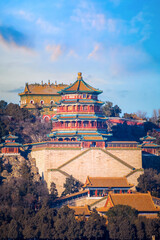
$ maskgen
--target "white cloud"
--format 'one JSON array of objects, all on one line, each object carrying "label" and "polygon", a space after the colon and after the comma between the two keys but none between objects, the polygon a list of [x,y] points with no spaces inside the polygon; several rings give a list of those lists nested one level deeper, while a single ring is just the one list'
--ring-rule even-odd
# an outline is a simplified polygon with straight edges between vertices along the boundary
[{"label": "white cloud", "polygon": [[116,6],[118,6],[119,5],[121,0],[108,0],[111,2]]},{"label": "white cloud", "polygon": [[129,33],[134,34],[138,34],[140,37],[140,41],[142,42],[146,40],[150,37],[151,30],[150,27],[150,23],[148,19],[145,15],[145,13],[141,11],[137,15],[132,18],[130,22],[130,26]]},{"label": "white cloud", "polygon": [[45,50],[51,53],[51,61],[56,61],[63,53],[62,46],[59,44],[55,45],[57,44],[52,44],[54,45],[47,45],[45,49],[47,49]]},{"label": "white cloud", "polygon": [[119,46],[112,47],[107,50],[107,56],[109,60],[108,62],[109,68],[109,70],[112,76],[117,76],[127,75],[131,73],[135,73],[143,71],[147,69],[152,60],[150,56],[145,52],[142,49],[134,47],[135,46],[123,46],[119,45]]},{"label": "white cloud", "polygon": [[79,57],[77,53],[72,49],[70,50],[69,51],[67,55],[68,57],[72,57],[77,58]]},{"label": "white cloud", "polygon": [[28,21],[33,21],[34,17],[32,13],[27,12],[23,10],[18,10],[20,11],[16,11],[15,14],[15,15],[19,15],[20,16],[24,19]]},{"label": "white cloud", "polygon": [[107,20],[107,28],[109,32],[115,32],[117,28],[117,24],[115,19],[110,19],[112,18],[108,19]]},{"label": "white cloud", "polygon": [[97,30],[101,30],[104,29],[106,21],[105,16],[105,15],[101,13],[97,13],[95,8],[93,4],[89,4],[85,2],[82,2],[77,9],[74,10],[74,13],[72,17],[71,15],[71,18],[73,21],[80,22],[85,28],[90,29],[88,28],[93,28]]},{"label": "white cloud", "polygon": [[27,12],[21,9],[22,10],[8,12],[11,14],[17,17],[17,16],[30,22],[32,22],[38,26],[44,31],[47,33],[55,33],[59,32],[60,28],[53,25],[49,22],[40,17],[37,18],[33,13]]},{"label": "white cloud", "polygon": [[42,19],[43,18],[39,18],[36,20],[36,24],[42,28],[44,30],[49,33],[57,33],[59,30],[59,28],[54,26],[50,23],[49,22]]}]

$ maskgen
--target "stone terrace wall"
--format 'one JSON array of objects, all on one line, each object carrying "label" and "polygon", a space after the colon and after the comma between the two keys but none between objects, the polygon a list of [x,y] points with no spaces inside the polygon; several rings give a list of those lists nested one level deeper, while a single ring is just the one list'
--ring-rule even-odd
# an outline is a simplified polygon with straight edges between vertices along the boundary
[{"label": "stone terrace wall", "polygon": [[[141,150],[137,149],[131,150],[108,150],[106,151],[102,149],[96,148],[84,150],[69,149],[65,149],[49,150],[45,149],[33,151],[31,153],[32,157],[36,159],[36,166],[38,167],[40,175],[43,175],[49,187],[52,180],[56,184],[59,194],[63,191],[63,185],[67,176],[71,175],[83,183],[86,181],[87,176],[98,177],[116,177],[125,176],[132,172],[134,169],[138,169],[142,168]],[[135,174],[132,177],[128,178],[130,183],[135,184],[136,182],[136,176],[139,174]]]}]

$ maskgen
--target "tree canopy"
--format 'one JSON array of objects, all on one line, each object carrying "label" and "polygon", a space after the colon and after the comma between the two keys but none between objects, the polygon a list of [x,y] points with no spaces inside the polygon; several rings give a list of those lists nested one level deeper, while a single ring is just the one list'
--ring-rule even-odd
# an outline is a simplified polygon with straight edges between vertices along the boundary
[{"label": "tree canopy", "polygon": [[108,101],[106,101],[104,106],[102,107],[103,113],[106,115],[104,116],[111,117],[119,117],[119,116],[122,111],[119,107],[118,105],[114,105],[113,107],[113,103]]},{"label": "tree canopy", "polygon": [[107,213],[108,225],[107,227],[109,231],[109,235],[111,239],[127,240],[132,239],[130,240],[135,239],[135,235],[134,222],[137,216],[137,211],[128,206],[124,205],[117,205],[109,210]]},{"label": "tree canopy", "polygon": [[[18,136],[20,142],[25,143],[33,142],[42,141],[47,139],[47,135],[51,130],[52,127],[50,121],[49,123],[42,123],[38,109],[36,114],[34,114],[26,109],[20,108],[21,107],[17,104],[9,103],[8,105],[5,101],[1,100],[0,103],[0,140],[3,136],[7,135],[10,131],[13,134]],[[43,128],[42,129],[42,124],[43,124]]]},{"label": "tree canopy", "polygon": [[66,182],[64,184],[64,191],[62,192],[62,196],[66,196],[65,195],[73,193],[78,192],[81,187],[81,183],[77,180],[71,175],[71,176],[66,178]]},{"label": "tree canopy", "polygon": [[160,172],[158,175],[157,170],[151,169],[145,169],[144,172],[144,174],[140,175],[140,177],[138,179],[138,183],[137,188],[136,186],[137,191],[144,193],[148,191],[150,191],[152,196],[160,197]]}]

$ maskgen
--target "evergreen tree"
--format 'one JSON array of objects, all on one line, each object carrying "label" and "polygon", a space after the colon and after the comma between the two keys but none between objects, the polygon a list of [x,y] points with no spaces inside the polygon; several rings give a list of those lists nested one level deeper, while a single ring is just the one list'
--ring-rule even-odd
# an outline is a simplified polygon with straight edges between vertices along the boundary
[{"label": "evergreen tree", "polygon": [[109,239],[108,236],[107,228],[106,227],[106,219],[98,214],[95,210],[94,210],[91,215],[85,223],[84,232],[84,237],[85,235],[86,239],[91,240],[105,239]]},{"label": "evergreen tree", "polygon": [[137,188],[136,186],[137,191],[144,193],[147,193],[145,192],[150,191],[152,196],[160,197],[160,173],[158,174],[156,170],[152,169],[145,169],[144,172],[144,174],[140,175],[140,177],[138,179],[138,183]]},{"label": "evergreen tree", "polygon": [[107,101],[103,107],[102,109],[104,114],[106,115],[104,116],[111,117],[119,117],[119,115],[122,111],[121,110],[118,106],[118,105],[113,106],[113,103],[108,101]]},{"label": "evergreen tree", "polygon": [[53,181],[50,186],[50,195],[53,201],[56,197],[57,199],[58,193],[58,192],[56,188],[56,185]]},{"label": "evergreen tree", "polygon": [[107,215],[108,224],[107,227],[109,231],[109,237],[112,239],[126,240],[130,240],[135,239],[136,233],[134,223],[137,217],[137,211],[134,209],[128,206],[124,205],[118,205],[110,209],[109,210],[106,215]]},{"label": "evergreen tree", "polygon": [[[80,227],[80,222],[77,222],[74,215],[74,211],[70,209],[66,206],[65,206],[59,210],[56,218],[54,226],[55,228],[55,233],[54,238],[57,240],[59,239],[64,240],[74,240],[83,239],[79,237],[82,235],[81,234]],[[82,228],[82,225],[81,226]]]},{"label": "evergreen tree", "polygon": [[79,191],[81,187],[81,185],[79,181],[73,178],[72,174],[70,177],[66,178],[66,182],[64,184],[64,189],[66,189],[62,192],[62,196],[64,196],[68,194],[74,193]]}]

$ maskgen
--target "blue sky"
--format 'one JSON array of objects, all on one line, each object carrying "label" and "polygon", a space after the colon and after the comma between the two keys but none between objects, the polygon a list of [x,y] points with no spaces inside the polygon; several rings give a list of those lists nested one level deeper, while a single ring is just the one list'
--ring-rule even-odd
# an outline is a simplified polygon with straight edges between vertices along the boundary
[{"label": "blue sky", "polygon": [[160,109],[160,33],[160,0],[91,0],[78,1],[72,0],[13,0],[4,0],[0,2],[0,97],[8,102],[19,103],[18,92],[22,91],[26,82],[30,83],[48,82],[49,78],[51,82],[66,83],[71,83],[75,81],[77,76],[77,72],[81,71],[84,79],[90,84],[104,91],[100,98],[102,101],[111,101],[115,104],[118,104],[123,111],[129,113],[141,110],[151,116],[153,109]]}]

